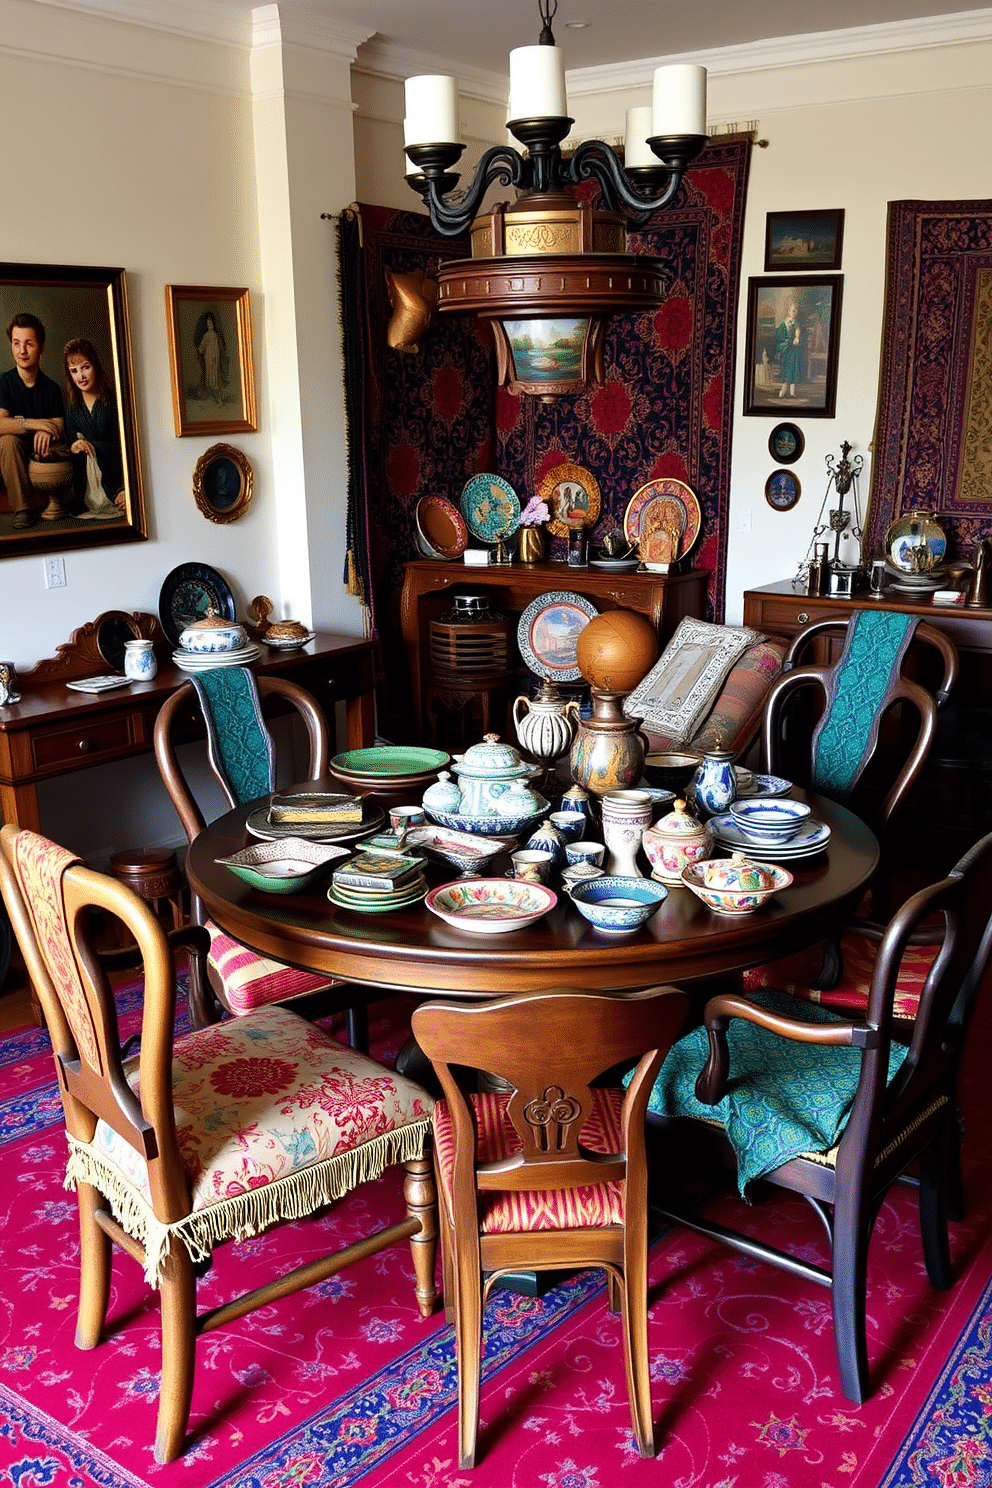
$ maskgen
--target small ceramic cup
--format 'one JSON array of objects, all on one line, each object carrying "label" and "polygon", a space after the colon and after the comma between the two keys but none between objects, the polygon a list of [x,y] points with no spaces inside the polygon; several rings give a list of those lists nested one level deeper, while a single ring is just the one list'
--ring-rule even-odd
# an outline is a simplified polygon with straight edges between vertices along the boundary
[{"label": "small ceramic cup", "polygon": [[550,813],[549,819],[562,835],[566,844],[575,843],[582,837],[587,823],[584,813],[563,810]]},{"label": "small ceramic cup", "polygon": [[529,882],[546,883],[550,874],[553,859],[553,855],[548,851],[524,849],[510,854],[511,867],[510,872],[511,877]]},{"label": "small ceramic cup", "polygon": [[588,864],[598,867],[602,867],[605,857],[606,848],[604,843],[589,841],[566,843],[566,856],[569,866],[574,866],[578,864]]},{"label": "small ceramic cup", "polygon": [[411,827],[425,824],[426,820],[425,812],[422,806],[398,806],[389,809],[389,820],[392,831],[397,834],[401,834]]}]

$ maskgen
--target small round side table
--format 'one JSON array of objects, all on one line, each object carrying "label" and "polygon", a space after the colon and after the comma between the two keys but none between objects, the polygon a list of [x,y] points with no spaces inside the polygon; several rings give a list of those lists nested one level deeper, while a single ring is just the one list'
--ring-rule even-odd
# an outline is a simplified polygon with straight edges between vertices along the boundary
[{"label": "small round side table", "polygon": [[122,850],[111,856],[110,865],[113,876],[128,886],[151,906],[156,915],[162,917],[163,907],[167,908],[172,922],[171,928],[180,928],[185,922],[184,903],[184,881],[180,873],[175,852],[169,849]]}]

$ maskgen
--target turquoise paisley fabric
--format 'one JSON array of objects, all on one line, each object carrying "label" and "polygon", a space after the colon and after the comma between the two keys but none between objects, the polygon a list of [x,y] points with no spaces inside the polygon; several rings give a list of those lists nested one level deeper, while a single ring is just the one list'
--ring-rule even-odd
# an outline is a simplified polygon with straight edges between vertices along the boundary
[{"label": "turquoise paisley fabric", "polygon": [[[801,1153],[828,1151],[840,1137],[849,1115],[860,1076],[861,1050],[847,1047],[820,1047],[798,1044],[739,1019],[732,1019],[729,1028],[730,1073],[727,1093],[715,1107],[697,1101],[693,1087],[709,1056],[706,1028],[698,1027],[675,1044],[667,1056],[652,1091],[647,1110],[657,1115],[721,1121],[737,1155],[739,1190],[743,1196],[749,1184]],[[768,988],[750,995],[750,1001],[795,1019],[816,1024],[847,1021],[814,1004],[801,1002],[787,994]],[[906,1056],[905,1047],[891,1047],[887,1077],[891,1082]]]},{"label": "turquoise paisley fabric", "polygon": [[814,736],[814,756],[813,789],[839,800],[845,798],[853,787],[862,758],[877,728],[876,711],[917,625],[918,617],[878,611],[856,611],[852,618],[838,670],[834,694]]},{"label": "turquoise paisley fabric", "polygon": [[272,792],[275,787],[275,746],[263,720],[255,678],[247,668],[232,666],[204,670],[190,676],[199,696],[207,729],[210,758],[236,804],[244,804]]}]

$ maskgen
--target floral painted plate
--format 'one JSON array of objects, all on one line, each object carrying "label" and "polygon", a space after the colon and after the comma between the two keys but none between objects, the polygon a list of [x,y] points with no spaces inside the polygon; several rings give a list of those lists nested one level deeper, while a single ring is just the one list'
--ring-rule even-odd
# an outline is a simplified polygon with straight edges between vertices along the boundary
[{"label": "floral painted plate", "polygon": [[594,526],[599,517],[601,509],[601,492],[595,477],[583,467],[567,462],[554,467],[536,484],[537,495],[547,503],[551,517],[547,524],[548,531],[556,537],[567,538],[570,532]]},{"label": "floral painted plate", "polygon": [[488,935],[506,933],[525,928],[549,912],[557,902],[557,894],[544,886],[519,880],[475,878],[462,880],[431,890],[426,897],[426,907],[448,924],[471,933]]},{"label": "floral painted plate", "polygon": [[472,535],[482,542],[495,543],[515,530],[520,516],[520,504],[516,493],[510,484],[496,474],[483,473],[472,477],[466,484],[461,494],[460,503],[461,512]]},{"label": "floral painted plate", "polygon": [[517,632],[517,641],[521,656],[528,668],[538,676],[560,682],[580,680],[581,674],[577,664],[576,649],[579,635],[592,618],[599,613],[595,606],[583,596],[572,592],[552,591],[540,595],[528,605],[521,615]]},{"label": "floral painted plate", "polygon": [[434,556],[449,561],[456,559],[464,553],[468,540],[468,531],[462,515],[453,504],[440,496],[428,495],[418,501],[415,511],[415,520],[419,535],[430,550],[427,556]]},{"label": "floral painted plate", "polygon": [[685,483],[673,478],[660,478],[643,485],[631,499],[624,514],[624,534],[630,543],[637,544],[655,522],[661,519],[676,506],[681,508],[684,515],[678,546],[678,556],[683,557],[690,551],[699,535],[702,521],[700,505],[694,493]]}]

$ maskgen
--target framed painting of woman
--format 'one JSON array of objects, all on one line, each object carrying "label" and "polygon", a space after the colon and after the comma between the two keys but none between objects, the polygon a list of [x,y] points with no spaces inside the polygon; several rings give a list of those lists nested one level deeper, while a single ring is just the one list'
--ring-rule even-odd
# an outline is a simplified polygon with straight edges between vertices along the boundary
[{"label": "framed painting of woman", "polygon": [[175,427],[176,436],[217,433],[254,432],[257,428],[249,299],[248,289],[166,285],[165,289]]}]

